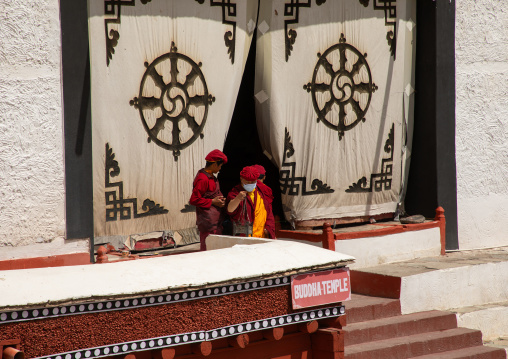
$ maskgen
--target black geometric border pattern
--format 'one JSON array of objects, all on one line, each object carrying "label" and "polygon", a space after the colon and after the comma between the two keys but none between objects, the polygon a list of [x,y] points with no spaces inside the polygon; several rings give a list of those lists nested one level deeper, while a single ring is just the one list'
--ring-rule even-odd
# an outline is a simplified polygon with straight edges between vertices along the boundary
[{"label": "black geometric border pattern", "polygon": [[363,177],[355,183],[354,183],[344,192],[351,193],[373,192],[371,191],[379,192],[383,190],[390,190],[392,184],[394,144],[394,125],[393,123],[385,144],[384,149],[385,152],[390,154],[390,157],[382,159],[381,173],[371,174],[370,179],[370,186],[367,188],[367,181],[366,177]]},{"label": "black geometric border pattern", "polygon": [[50,307],[43,307],[19,310],[0,312],[0,325],[6,323],[19,322],[50,318],[83,314],[106,312],[161,305],[226,295],[255,290],[278,287],[291,284],[291,276],[286,276],[272,279],[258,280],[244,283],[232,284],[202,289],[180,292],[176,293],[145,296],[141,296],[127,299],[117,299],[94,302],[88,302]]},{"label": "black geometric border pattern", "polygon": [[[120,173],[120,169],[118,163],[115,159],[115,155],[109,145],[110,144],[106,143],[105,179],[105,184],[106,188],[113,188],[117,187],[117,190],[110,191],[105,191],[106,206],[114,206],[111,208],[106,208],[106,221],[116,221],[118,218],[118,213],[120,213],[120,220],[131,219],[131,207],[125,204],[131,204],[135,219],[148,216],[168,213],[168,210],[148,198],[143,201],[142,209],[147,212],[138,213],[137,200],[136,198],[130,199],[124,198],[123,185],[123,181],[117,182],[110,182],[110,177],[117,177]],[[117,197],[117,192],[118,190],[118,200]]]},{"label": "black geometric border pattern", "polygon": [[[302,196],[329,193],[333,193],[335,189],[332,189],[325,183],[318,179],[314,179],[311,185],[312,191],[307,191],[307,177],[296,177],[295,172],[296,162],[288,162],[287,159],[293,156],[295,151],[287,128],[285,129],[284,155],[279,177],[281,181],[279,181],[282,194],[295,195],[299,195],[300,187],[299,181],[301,183],[302,191]],[[289,167],[289,169],[282,169],[285,167]]]},{"label": "black geometric border pattern", "polygon": [[[210,0],[210,6],[221,6],[222,10],[222,24],[232,25],[232,31],[227,31],[224,35],[225,46],[228,48],[228,53],[232,64],[234,64],[235,54],[236,30],[236,21],[228,20],[225,18],[227,17],[231,18],[236,16],[236,3],[231,3],[231,0]],[[206,0],[196,0],[199,4],[203,4]],[[225,12],[227,8],[227,13]]]},{"label": "black geometric border pattern", "polygon": [[[292,29],[289,29],[289,25],[298,24],[299,22],[299,11],[301,7],[310,8],[312,0],[308,0],[305,2],[299,2],[303,0],[291,0],[290,3],[284,3],[284,17],[292,17],[289,19],[285,19],[284,22],[285,46],[285,60],[287,63],[293,49],[293,46],[296,40],[297,34],[296,30]],[[326,2],[326,0],[316,0],[316,5],[320,6]]]},{"label": "black geometric border pattern", "polygon": [[[396,57],[396,21],[395,21],[397,17],[396,12],[396,0],[373,0],[373,6],[374,10],[383,10],[385,17],[385,26],[391,26],[392,30],[388,31],[386,37],[389,46],[391,54],[395,61]],[[368,7],[370,0],[359,0],[364,7]]]},{"label": "black geometric border pattern", "polygon": [[182,213],[191,213],[196,212],[196,207],[187,203],[180,211]]},{"label": "black geometric border pattern", "polygon": [[[105,10],[105,15],[113,16],[113,18],[106,18],[104,22],[105,26],[106,40],[106,44],[107,66],[109,66],[110,62],[115,51],[115,47],[117,46],[120,35],[119,32],[113,29],[109,30],[110,24],[121,24],[121,6],[135,6],[135,0],[104,0]],[[142,4],[146,4],[152,0],[140,0]]]},{"label": "black geometric border pattern", "polygon": [[240,334],[273,328],[289,324],[294,324],[303,323],[317,319],[331,318],[344,315],[345,311],[345,306],[335,306],[331,307],[318,309],[286,315],[232,325],[207,331],[202,331],[179,334],[147,339],[121,343],[73,351],[35,358],[38,359],[71,359],[94,358],[131,353],[132,352],[165,348],[184,344],[214,340]]},{"label": "black geometric border pattern", "polygon": [[[120,36],[119,32],[113,29],[110,29],[110,24],[121,24],[121,6],[135,6],[135,0],[104,0],[105,10],[105,15],[113,16],[114,17],[105,19],[107,66],[109,66],[111,60],[118,42]],[[236,4],[231,2],[231,0],[219,0],[221,1],[210,0],[210,6],[222,6],[222,23],[230,25],[233,27],[232,31],[227,31],[224,35],[225,46],[228,48],[228,53],[232,64],[234,63],[235,53],[236,27],[236,22],[231,20],[227,20],[226,17],[236,17]],[[143,5],[153,0],[140,0]],[[199,4],[203,4],[205,0],[196,0]]]}]

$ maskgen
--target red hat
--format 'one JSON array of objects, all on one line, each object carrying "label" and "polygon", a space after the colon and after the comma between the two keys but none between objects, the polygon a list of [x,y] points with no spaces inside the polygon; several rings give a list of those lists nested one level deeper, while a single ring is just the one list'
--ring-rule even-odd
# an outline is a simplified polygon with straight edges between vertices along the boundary
[{"label": "red hat", "polygon": [[221,160],[222,160],[225,165],[227,162],[227,157],[224,153],[217,149],[215,149],[209,153],[205,158],[206,161],[211,162],[215,162]]},{"label": "red hat", "polygon": [[249,181],[253,181],[258,179],[259,175],[259,173],[257,169],[253,166],[246,166],[248,167],[244,167],[240,173],[240,176],[246,180]]},{"label": "red hat", "polygon": [[259,176],[262,176],[266,174],[266,171],[264,167],[260,165],[256,164],[251,167],[253,167],[259,172]]}]

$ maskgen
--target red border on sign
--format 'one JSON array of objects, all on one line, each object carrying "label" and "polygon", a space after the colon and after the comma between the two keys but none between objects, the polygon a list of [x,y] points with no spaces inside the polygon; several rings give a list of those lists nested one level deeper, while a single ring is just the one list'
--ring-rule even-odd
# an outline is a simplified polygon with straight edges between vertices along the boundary
[{"label": "red border on sign", "polygon": [[315,306],[346,301],[351,299],[350,273],[348,267],[338,269],[292,276],[291,283],[292,305],[294,309],[298,309]]}]

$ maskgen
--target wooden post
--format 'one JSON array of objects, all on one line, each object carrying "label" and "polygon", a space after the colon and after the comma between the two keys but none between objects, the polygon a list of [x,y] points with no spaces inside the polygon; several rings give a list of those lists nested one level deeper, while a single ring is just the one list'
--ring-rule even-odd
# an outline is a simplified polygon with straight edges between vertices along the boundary
[{"label": "wooden post", "polygon": [[338,317],[337,317],[320,320],[319,323],[321,327],[329,327],[341,329],[346,326],[347,321],[346,316],[347,315],[342,315]]},{"label": "wooden post", "polygon": [[248,345],[250,340],[248,334],[243,333],[238,335],[237,336],[228,338],[228,344],[233,347],[238,348],[244,348]]},{"label": "wooden post", "polygon": [[330,223],[324,223],[323,226],[323,237],[322,241],[323,245],[323,248],[335,251],[335,240],[332,228],[331,227]]},{"label": "wooden post", "polygon": [[441,247],[441,255],[445,255],[446,251],[446,221],[444,213],[444,209],[441,207],[436,208],[436,213],[435,220],[439,222],[440,233]]},{"label": "wooden post", "polygon": [[191,349],[193,353],[199,355],[208,356],[211,354],[212,350],[212,343],[209,341],[204,341],[199,343],[193,344],[191,345]]},{"label": "wooden post", "polygon": [[284,333],[284,328],[282,327],[276,327],[278,328],[273,328],[265,331],[263,332],[263,336],[265,339],[272,340],[279,340],[283,337]]},{"label": "wooden post", "polygon": [[344,331],[340,329],[328,328],[324,329],[320,329],[315,333],[311,336],[312,344],[312,358],[317,359],[344,359]]},{"label": "wooden post", "polygon": [[3,354],[2,358],[5,359],[25,359],[25,357],[24,353],[15,348],[11,347],[7,347],[3,349]]},{"label": "wooden post", "polygon": [[153,351],[152,355],[154,359],[173,359],[175,356],[176,351],[172,348],[163,348],[165,349],[155,350]]},{"label": "wooden post", "polygon": [[274,216],[275,224],[275,234],[278,239],[279,235],[280,237],[279,232],[281,229],[281,224],[280,217],[276,215]]},{"label": "wooden post", "polygon": [[97,251],[97,256],[96,263],[107,263],[109,260],[107,254],[107,250],[104,246],[100,246]]},{"label": "wooden post", "polygon": [[308,334],[316,332],[318,329],[318,322],[314,320],[309,322],[299,324],[299,330],[304,333]]}]

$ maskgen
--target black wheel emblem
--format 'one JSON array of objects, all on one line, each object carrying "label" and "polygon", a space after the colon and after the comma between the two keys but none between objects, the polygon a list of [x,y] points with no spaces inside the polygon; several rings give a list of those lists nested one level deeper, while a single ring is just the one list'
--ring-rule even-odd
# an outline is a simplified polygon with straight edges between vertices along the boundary
[{"label": "black wheel emblem", "polygon": [[339,132],[339,141],[344,135],[345,131],[351,130],[361,121],[365,121],[365,115],[369,107],[372,95],[378,88],[372,81],[371,71],[366,60],[367,54],[362,55],[356,48],[348,44],[342,33],[339,42],[326,50],[322,55],[318,53],[318,60],[314,70],[312,82],[302,87],[312,94],[312,99],[318,122],[322,122],[328,127]]},{"label": "black wheel emblem", "polygon": [[148,141],[153,141],[158,145],[173,152],[174,159],[177,160],[181,150],[189,146],[199,137],[203,138],[203,129],[205,125],[209,107],[216,99],[209,93],[204,76],[200,68],[202,63],[197,64],[189,57],[177,52],[177,49],[172,42],[171,51],[155,59],[151,64],[145,63],[146,70],[140,84],[139,96],[130,101],[131,105],[138,109],[144,127],[149,136]]}]

